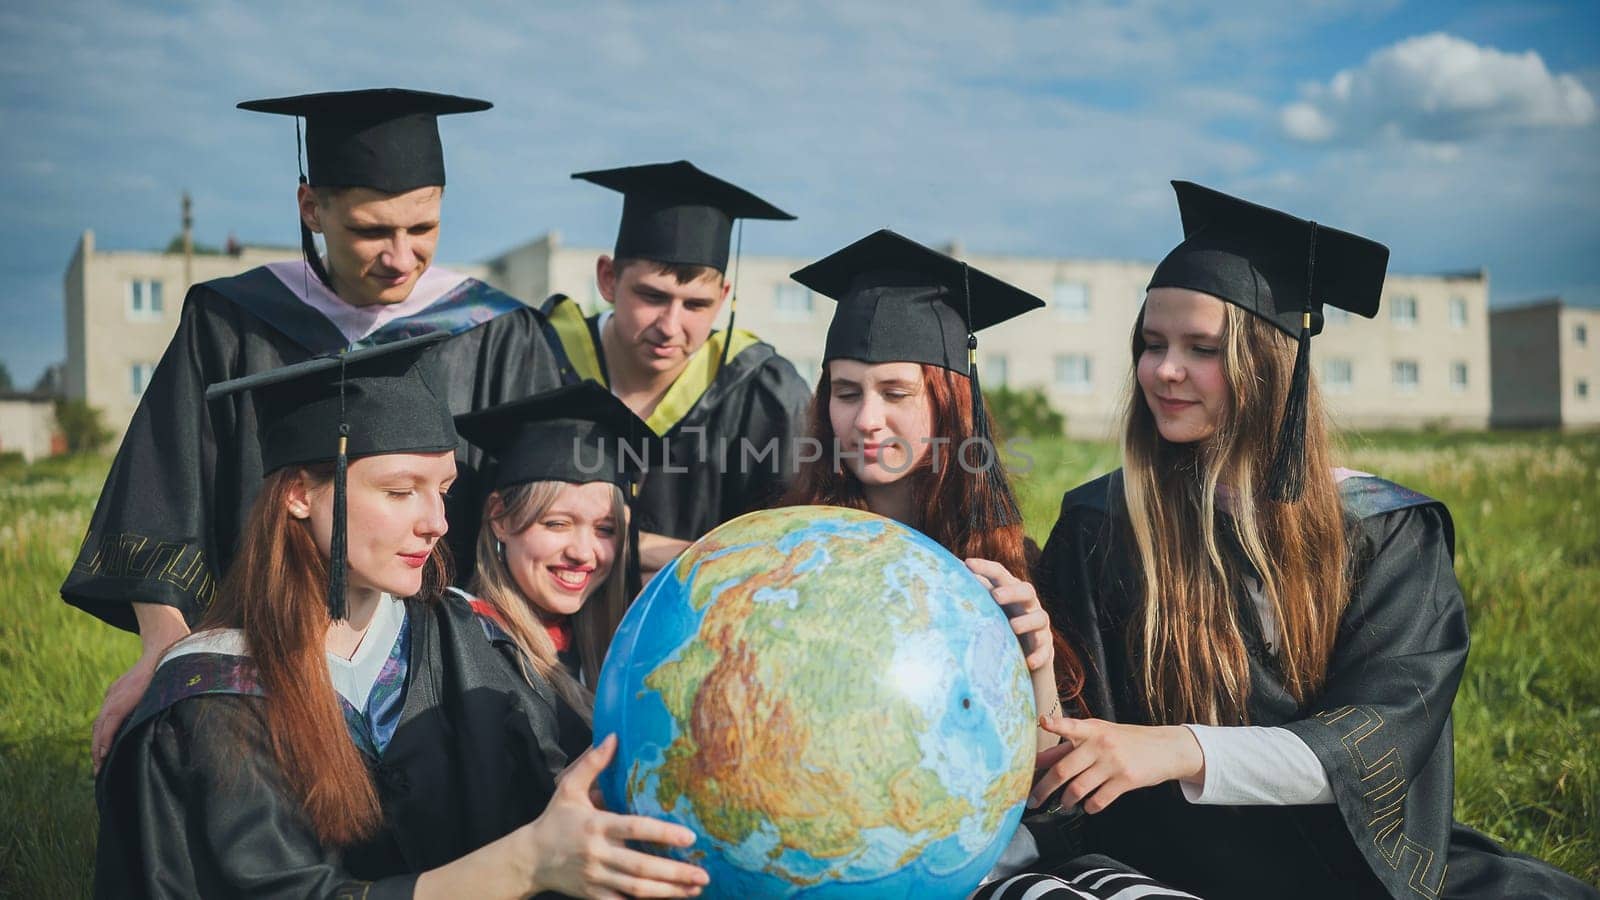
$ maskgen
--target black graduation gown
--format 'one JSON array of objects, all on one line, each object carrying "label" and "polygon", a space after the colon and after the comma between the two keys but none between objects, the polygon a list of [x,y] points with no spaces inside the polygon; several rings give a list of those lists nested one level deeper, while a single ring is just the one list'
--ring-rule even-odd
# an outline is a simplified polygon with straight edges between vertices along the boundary
[{"label": "black graduation gown", "polygon": [[[647,422],[667,443],[665,464],[652,463],[633,505],[641,530],[692,541],[724,522],[777,500],[797,469],[795,440],[807,433],[806,415],[813,393],[788,360],[748,332],[736,330],[731,337],[716,331],[694,356]],[[592,379],[608,385],[606,365],[599,338],[599,316],[583,317],[575,301],[558,293],[547,300],[543,310],[564,352],[563,376],[570,382]],[[724,341],[732,339],[727,366],[718,371]]]},{"label": "black graduation gown", "polygon": [[[1505,851],[1453,819],[1453,740],[1450,711],[1468,652],[1468,634],[1462,598],[1453,570],[1453,524],[1444,504],[1379,478],[1357,476],[1340,484],[1355,562],[1353,595],[1343,617],[1327,682],[1320,695],[1302,707],[1285,690],[1259,634],[1259,619],[1242,589],[1238,601],[1251,659],[1250,724],[1285,727],[1304,740],[1324,765],[1336,803],[1287,807],[1194,805],[1184,800],[1175,782],[1130,792],[1105,811],[1078,821],[1085,844],[1178,888],[1214,897],[1537,897],[1596,896],[1591,888],[1539,861]],[[1147,724],[1124,631],[1138,603],[1121,506],[1120,471],[1069,491],[1040,561],[1039,582],[1054,621],[1080,649],[1088,674],[1084,701],[1091,715],[1122,723]]]},{"label": "black graduation gown", "polygon": [[[525,678],[534,684],[543,686],[526,655],[504,627],[499,614],[490,603],[454,589],[458,595],[466,599],[477,614],[491,643],[513,670],[523,673]],[[592,728],[571,706],[560,700],[560,695],[550,690],[550,696],[557,712],[556,722],[559,736],[560,748],[569,759],[574,759],[588,749],[592,742]],[[576,649],[558,654],[558,660],[573,678],[579,678]]]},{"label": "black graduation gown", "polygon": [[409,897],[417,875],[477,849],[539,816],[567,759],[559,749],[555,695],[542,680],[530,685],[490,646],[484,625],[460,598],[447,597],[436,604],[407,603],[411,642],[404,701],[395,733],[379,759],[366,757],[383,807],[383,825],[374,838],[341,852],[321,845],[288,793],[267,741],[260,694],[249,658],[203,652],[176,658],[160,668],[145,697],[120,734],[95,786],[101,819],[95,883],[96,897]]},{"label": "black graduation gown", "polygon": [[[130,602],[162,603],[180,609],[192,625],[210,601],[263,476],[253,395],[247,392],[206,404],[203,393],[209,384],[283,366],[347,346],[338,329],[264,267],[194,286],[186,297],[178,327],[137,408],[103,488],[79,554],[60,591],[67,602],[125,630],[137,628]],[[434,349],[449,380],[449,408],[457,414],[505,402],[561,384],[556,355],[547,343],[541,313],[482,283],[469,278],[421,312],[389,323],[360,344],[377,344],[443,329],[456,335]],[[468,576],[484,488],[478,475],[483,453],[463,441],[457,452],[462,471],[447,505],[458,577]]]}]

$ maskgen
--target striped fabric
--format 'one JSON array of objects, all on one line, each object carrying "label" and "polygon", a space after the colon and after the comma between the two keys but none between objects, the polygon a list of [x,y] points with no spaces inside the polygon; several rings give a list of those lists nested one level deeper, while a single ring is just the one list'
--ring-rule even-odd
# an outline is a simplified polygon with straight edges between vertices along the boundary
[{"label": "striped fabric", "polygon": [[1058,876],[1032,873],[1020,874],[983,885],[971,895],[971,900],[1145,900],[1200,900],[1195,895],[1168,887],[1146,876],[1125,870],[1094,866],[1075,873]]}]

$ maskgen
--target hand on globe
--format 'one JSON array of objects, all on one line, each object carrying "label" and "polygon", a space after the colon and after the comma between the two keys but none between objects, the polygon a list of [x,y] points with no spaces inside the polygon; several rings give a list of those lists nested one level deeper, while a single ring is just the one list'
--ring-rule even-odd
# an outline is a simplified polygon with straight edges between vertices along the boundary
[{"label": "hand on globe", "polygon": [[614,734],[579,757],[560,775],[555,793],[544,812],[532,824],[536,851],[534,880],[540,889],[575,896],[620,900],[624,897],[696,897],[709,880],[703,868],[630,849],[626,842],[633,841],[684,847],[694,844],[694,834],[687,828],[645,817],[610,813],[597,808],[592,795],[596,779],[612,760],[617,744]]},{"label": "hand on globe", "polygon": [[1062,744],[1039,752],[1035,768],[1041,770],[1028,799],[1029,808],[1037,807],[1062,786],[1062,806],[1082,803],[1084,811],[1093,814],[1108,808],[1123,793],[1177,779],[1193,779],[1204,775],[1204,755],[1192,732],[1182,726],[1145,726],[1114,723],[1102,720],[1044,716],[1040,721],[1041,727],[1065,739]]},{"label": "hand on globe", "polygon": [[1053,660],[1054,650],[1049,617],[1042,606],[1033,585],[1015,577],[998,562],[976,558],[965,559],[966,566],[985,583],[995,601],[1006,614],[1024,652],[1028,669],[1032,672],[1048,667]]}]

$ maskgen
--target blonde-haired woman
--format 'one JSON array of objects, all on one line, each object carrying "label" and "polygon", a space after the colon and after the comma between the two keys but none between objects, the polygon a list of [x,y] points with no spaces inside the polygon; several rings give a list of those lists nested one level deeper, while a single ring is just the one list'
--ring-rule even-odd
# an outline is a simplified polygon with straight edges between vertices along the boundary
[{"label": "blonde-haired woman", "polygon": [[1132,333],[1133,386],[1127,404],[1123,469],[1069,492],[1042,557],[1041,591],[1056,601],[1051,617],[1080,641],[1088,673],[1084,704],[1098,719],[1049,721],[1064,743],[1041,754],[1042,775],[1029,802],[1083,805],[1087,850],[1106,853],[1176,887],[1207,896],[1569,896],[1590,890],[1538,861],[1510,854],[1452,820],[1453,782],[1450,710],[1465,661],[1469,634],[1453,566],[1453,524],[1444,504],[1377,477],[1335,468],[1308,351],[1325,303],[1368,317],[1376,314],[1389,252],[1381,244],[1179,181],[1185,240],[1158,265]]},{"label": "blonde-haired woman", "polygon": [[570,752],[579,752],[589,742],[594,686],[610,640],[639,583],[629,526],[628,492],[654,439],[647,426],[603,387],[590,381],[458,417],[459,432],[496,458],[495,489],[486,500],[477,548],[478,569],[471,586],[473,606],[500,626],[499,643],[515,661],[555,689],[562,701],[561,745]]}]

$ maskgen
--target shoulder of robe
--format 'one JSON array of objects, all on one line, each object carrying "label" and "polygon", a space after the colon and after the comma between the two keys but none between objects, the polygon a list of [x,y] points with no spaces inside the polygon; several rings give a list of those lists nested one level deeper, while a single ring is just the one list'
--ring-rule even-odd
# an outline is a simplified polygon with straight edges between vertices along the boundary
[{"label": "shoulder of robe", "polygon": [[1370,475],[1357,475],[1343,480],[1338,485],[1341,502],[1347,517],[1366,531],[1398,527],[1400,518],[1397,514],[1415,511],[1424,516],[1437,516],[1443,529],[1448,550],[1453,558],[1455,537],[1453,520],[1446,505],[1441,501],[1383,478]]},{"label": "shoulder of robe", "polygon": [[1062,517],[1072,514],[1094,513],[1103,516],[1108,515],[1112,507],[1111,499],[1114,491],[1120,491],[1121,487],[1122,470],[1118,469],[1071,489],[1063,497],[1061,507]]}]

